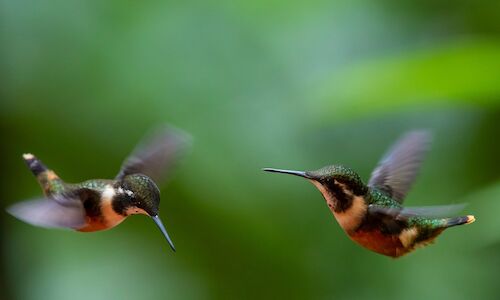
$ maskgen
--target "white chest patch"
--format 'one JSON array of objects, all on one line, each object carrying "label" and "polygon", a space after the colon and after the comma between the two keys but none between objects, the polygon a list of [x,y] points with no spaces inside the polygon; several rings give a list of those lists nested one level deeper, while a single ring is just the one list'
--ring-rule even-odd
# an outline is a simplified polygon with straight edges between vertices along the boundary
[{"label": "white chest patch", "polygon": [[125,218],[125,216],[119,214],[114,211],[112,207],[112,200],[116,193],[115,189],[108,184],[102,194],[101,205],[101,211],[107,224],[110,228],[115,226],[122,222]]},{"label": "white chest patch", "polygon": [[346,194],[353,196],[352,205],[346,210],[340,213],[334,211],[334,202],[335,200],[325,187],[318,182],[313,180],[311,181],[318,189],[323,195],[330,209],[331,210],[340,226],[347,232],[351,231],[358,227],[365,215],[368,207],[363,197],[359,196],[354,196],[348,191],[344,185],[340,185],[344,190]]},{"label": "white chest patch", "polygon": [[112,199],[116,194],[116,192],[114,188],[110,185],[106,185],[104,190],[102,194],[102,200],[107,201],[111,201]]}]

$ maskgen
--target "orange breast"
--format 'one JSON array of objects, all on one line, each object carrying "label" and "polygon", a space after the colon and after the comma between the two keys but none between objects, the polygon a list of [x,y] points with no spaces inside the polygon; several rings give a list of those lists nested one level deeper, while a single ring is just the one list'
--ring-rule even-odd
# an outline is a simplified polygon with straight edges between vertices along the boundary
[{"label": "orange breast", "polygon": [[357,243],[362,246],[368,249],[381,254],[393,257],[398,257],[407,253],[413,249],[408,249],[403,246],[398,236],[396,235],[386,235],[382,234],[379,230],[375,230],[365,231],[359,230],[355,232],[350,234],[349,233],[350,238]]},{"label": "orange breast", "polygon": [[87,217],[87,221],[85,226],[81,228],[77,229],[77,231],[84,232],[90,232],[104,230],[111,228],[111,227],[107,225],[105,221],[101,218],[93,218]]}]

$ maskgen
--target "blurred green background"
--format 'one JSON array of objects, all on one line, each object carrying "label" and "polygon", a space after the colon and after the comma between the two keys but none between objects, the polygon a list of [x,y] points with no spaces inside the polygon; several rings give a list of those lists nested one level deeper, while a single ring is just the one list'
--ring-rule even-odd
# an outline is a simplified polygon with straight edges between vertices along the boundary
[{"label": "blurred green background", "polygon": [[[162,191],[161,215],[179,251],[173,254],[151,220],[138,215],[109,231],[86,234],[36,228],[17,221],[2,210],[0,299],[370,299],[499,299],[500,234],[500,1],[493,1],[329,1],[40,1],[0,0],[0,53],[1,207],[42,193],[20,156],[23,152],[33,152],[68,182],[114,177],[121,163],[145,132],[158,123],[170,123],[193,134],[194,147]],[[435,140],[421,173],[406,203],[412,206],[468,202],[467,213],[476,214],[477,223],[447,231],[431,246],[396,260],[367,251],[351,242],[339,227],[315,187],[298,178],[262,173],[261,167],[312,169],[338,162],[356,169],[365,180],[387,147],[404,132],[416,128],[432,129]]]}]

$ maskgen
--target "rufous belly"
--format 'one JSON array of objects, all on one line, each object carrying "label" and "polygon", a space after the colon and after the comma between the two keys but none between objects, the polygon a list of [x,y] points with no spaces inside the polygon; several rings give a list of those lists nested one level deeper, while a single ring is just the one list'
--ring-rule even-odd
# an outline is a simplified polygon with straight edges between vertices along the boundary
[{"label": "rufous belly", "polygon": [[398,235],[383,234],[378,230],[359,230],[353,233],[348,234],[351,239],[360,245],[368,249],[381,254],[396,258],[408,253],[419,247],[425,246],[433,242],[436,237],[444,230],[444,228],[440,228],[433,231],[431,235],[427,239],[415,241],[418,230],[409,230],[407,235],[404,231]]},{"label": "rufous belly", "polygon": [[403,255],[412,250],[412,248],[406,248],[402,243],[398,235],[389,235],[383,234],[378,230],[366,231],[359,230],[355,232],[348,235],[354,241],[360,245],[368,249],[373,251],[387,256],[396,257]]},{"label": "rufous belly", "polygon": [[101,218],[93,218],[87,217],[87,221],[85,226],[81,228],[77,229],[77,231],[84,232],[91,232],[109,229],[112,226],[107,225],[107,222]]}]

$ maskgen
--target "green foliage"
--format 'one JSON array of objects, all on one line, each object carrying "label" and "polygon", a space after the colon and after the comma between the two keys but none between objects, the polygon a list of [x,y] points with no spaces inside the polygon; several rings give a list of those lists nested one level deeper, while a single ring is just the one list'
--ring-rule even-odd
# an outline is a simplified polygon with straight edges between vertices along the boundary
[{"label": "green foliage", "polygon": [[[468,104],[476,106],[498,107],[500,90],[499,80],[500,76],[500,43],[495,39],[485,40],[456,41],[449,45],[382,58],[360,63],[337,71],[332,80],[328,81],[326,85],[327,92],[322,106],[325,114],[340,114],[347,113],[347,116],[361,114],[367,114],[410,106],[424,105],[432,107],[449,104]],[[342,103],[340,106],[337,101]]]}]

